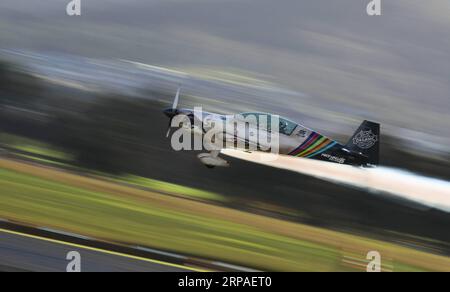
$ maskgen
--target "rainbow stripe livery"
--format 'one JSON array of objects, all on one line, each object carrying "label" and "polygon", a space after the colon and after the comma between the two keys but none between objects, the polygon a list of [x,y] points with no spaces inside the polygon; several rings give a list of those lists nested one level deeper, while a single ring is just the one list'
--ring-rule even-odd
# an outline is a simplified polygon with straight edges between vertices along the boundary
[{"label": "rainbow stripe livery", "polygon": [[324,152],[328,150],[338,143],[332,140],[321,135],[313,131],[306,140],[298,147],[288,154],[290,155],[300,157],[304,157],[311,158]]}]

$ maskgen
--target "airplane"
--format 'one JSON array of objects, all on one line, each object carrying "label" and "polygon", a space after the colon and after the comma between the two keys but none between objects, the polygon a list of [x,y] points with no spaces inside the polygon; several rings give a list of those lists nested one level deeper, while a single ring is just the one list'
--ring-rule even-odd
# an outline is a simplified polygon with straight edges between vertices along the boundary
[{"label": "airplane", "polygon": [[[178,105],[180,93],[180,89],[178,89],[171,108],[166,109],[162,112],[169,118],[169,125],[167,133],[167,137],[169,137],[174,117],[178,115],[182,115],[187,116],[190,120],[193,133],[202,135],[211,129],[211,123],[218,122],[222,123],[227,119],[232,121],[244,118],[248,116],[256,116],[256,122],[248,126],[250,131],[255,130],[270,133],[276,131],[279,135],[279,155],[286,155],[360,167],[377,167],[379,163],[380,124],[375,122],[365,120],[359,127],[346,144],[342,144],[300,124],[292,121],[283,117],[279,117],[279,126],[274,129],[259,122],[259,117],[265,116],[270,118],[272,114],[256,112],[248,112],[235,115],[223,115],[215,113],[203,112],[203,116],[209,116],[208,124],[203,119],[200,123],[202,129],[194,129],[195,119],[197,119],[193,109],[178,109]],[[220,150],[213,150],[208,153],[202,153],[197,156],[203,164],[209,168],[217,167],[225,167],[229,166],[229,162],[219,157]],[[229,134],[225,129],[223,134],[220,138],[225,142],[241,140],[245,146],[239,150],[247,151],[250,142],[247,135],[246,137],[236,135],[236,130]],[[261,151],[263,147],[257,146],[256,151]]]}]

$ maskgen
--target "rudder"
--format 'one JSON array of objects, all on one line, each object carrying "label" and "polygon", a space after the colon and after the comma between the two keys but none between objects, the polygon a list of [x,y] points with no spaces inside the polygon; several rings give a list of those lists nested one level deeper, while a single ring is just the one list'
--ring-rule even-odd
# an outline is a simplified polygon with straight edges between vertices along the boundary
[{"label": "rudder", "polygon": [[345,146],[345,148],[353,152],[358,152],[368,157],[368,163],[372,165],[379,165],[379,154],[380,132],[380,124],[373,122],[365,120],[351,138]]}]

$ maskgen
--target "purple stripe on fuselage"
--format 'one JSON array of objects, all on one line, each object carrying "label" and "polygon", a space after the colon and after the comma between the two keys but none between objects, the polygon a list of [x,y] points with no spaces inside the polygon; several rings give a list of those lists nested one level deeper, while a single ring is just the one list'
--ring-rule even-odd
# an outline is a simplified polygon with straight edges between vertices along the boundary
[{"label": "purple stripe on fuselage", "polygon": [[313,132],[301,145],[294,150],[289,153],[289,155],[296,155],[298,154],[309,146],[320,136],[317,133]]}]

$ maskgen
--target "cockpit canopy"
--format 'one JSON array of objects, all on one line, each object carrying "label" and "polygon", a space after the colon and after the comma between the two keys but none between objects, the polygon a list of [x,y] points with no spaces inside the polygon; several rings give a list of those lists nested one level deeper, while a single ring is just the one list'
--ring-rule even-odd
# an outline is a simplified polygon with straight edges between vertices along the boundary
[{"label": "cockpit canopy", "polygon": [[[271,122],[272,116],[271,114],[255,112],[245,112],[238,115],[243,116],[246,121],[250,122],[253,120],[257,122],[258,128],[263,128],[270,132],[272,131]],[[298,124],[291,121],[283,117],[279,117],[279,125],[277,130],[281,133],[290,136]]]}]

